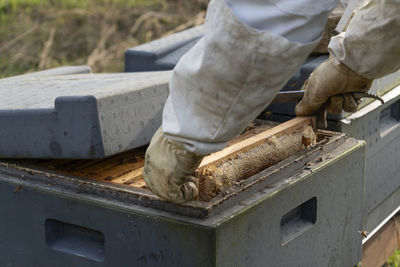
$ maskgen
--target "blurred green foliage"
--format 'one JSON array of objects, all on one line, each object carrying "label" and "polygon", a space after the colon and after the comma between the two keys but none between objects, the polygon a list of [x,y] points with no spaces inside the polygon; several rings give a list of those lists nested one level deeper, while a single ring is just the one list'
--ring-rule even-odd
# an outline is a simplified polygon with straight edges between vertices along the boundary
[{"label": "blurred green foliage", "polygon": [[400,250],[396,250],[396,252],[390,257],[385,265],[387,267],[399,267],[400,265]]},{"label": "blurred green foliage", "polygon": [[7,23],[8,21],[13,19],[13,15],[17,13],[24,12],[28,13],[40,10],[49,9],[66,9],[79,8],[86,9],[91,7],[95,3],[98,7],[103,8],[107,8],[110,4],[115,5],[119,5],[124,8],[129,8],[141,6],[142,7],[149,7],[153,6],[157,4],[165,4],[166,0],[98,0],[94,1],[90,0],[0,0],[0,23]]},{"label": "blurred green foliage", "polygon": [[[48,7],[69,8],[85,8],[89,6],[93,2],[90,0],[0,0],[0,9],[6,9],[11,12],[18,12],[22,10],[29,10],[32,8],[44,8]],[[122,5],[125,7],[150,6],[155,4],[164,3],[167,1],[165,0],[96,0],[95,3],[99,6],[105,6],[109,4],[117,4]]]},{"label": "blurred green foliage", "polygon": [[208,0],[56,0],[0,0],[0,77],[4,77],[38,70],[66,65],[90,65],[95,72],[114,72],[123,70],[123,59],[124,51],[133,46],[158,38],[180,26],[190,27],[195,25],[188,23],[199,15],[204,13]]}]

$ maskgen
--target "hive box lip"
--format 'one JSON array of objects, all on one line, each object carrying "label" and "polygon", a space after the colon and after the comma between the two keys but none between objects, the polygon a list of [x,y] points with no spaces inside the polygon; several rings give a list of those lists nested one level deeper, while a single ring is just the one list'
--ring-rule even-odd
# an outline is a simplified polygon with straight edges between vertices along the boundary
[{"label": "hive box lip", "polygon": [[163,201],[147,190],[132,188],[128,186],[111,184],[78,177],[64,175],[32,166],[24,166],[19,160],[0,160],[0,180],[8,180],[26,187],[33,187],[37,190],[44,190],[50,193],[69,194],[82,199],[95,199],[107,205],[114,203],[138,211],[145,209],[170,217],[182,216],[196,220],[207,220],[216,223],[224,220],[233,212],[238,212],[248,206],[249,202],[256,201],[252,197],[258,192],[263,191],[263,198],[271,197],[274,193],[297,179],[301,179],[327,164],[360,142],[347,137],[343,134],[325,131],[319,132],[329,137],[320,142],[316,146],[308,148],[301,152],[243,181],[226,192],[215,197],[209,202],[194,201],[179,205]]},{"label": "hive box lip", "polygon": [[161,72],[122,73],[81,74],[61,75],[52,76],[30,75],[24,75],[20,77],[13,77],[0,79],[0,88],[4,103],[0,103],[0,111],[13,110],[31,110],[54,109],[56,99],[62,97],[78,97],[91,96],[97,99],[109,98],[112,94],[120,95],[147,88],[160,83],[167,83],[171,74],[170,70]]}]

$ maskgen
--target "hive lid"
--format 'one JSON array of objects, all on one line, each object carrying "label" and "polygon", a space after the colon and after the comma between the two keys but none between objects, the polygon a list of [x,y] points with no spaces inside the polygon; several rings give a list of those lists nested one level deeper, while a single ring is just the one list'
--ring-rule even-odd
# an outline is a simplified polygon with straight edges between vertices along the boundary
[{"label": "hive lid", "polygon": [[52,76],[22,76],[18,79],[8,79],[0,80],[0,124],[2,125],[0,133],[0,157],[29,158],[101,158],[144,145],[149,142],[151,137],[161,123],[161,116],[162,108],[168,95],[168,83],[171,72],[148,72],[144,73],[98,74],[87,74]]}]

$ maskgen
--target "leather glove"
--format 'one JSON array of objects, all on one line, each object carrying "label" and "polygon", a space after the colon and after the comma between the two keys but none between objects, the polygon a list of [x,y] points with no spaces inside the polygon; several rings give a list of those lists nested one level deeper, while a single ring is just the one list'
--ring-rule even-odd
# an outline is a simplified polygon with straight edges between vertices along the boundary
[{"label": "leather glove", "polygon": [[176,203],[180,203],[196,199],[198,195],[198,183],[193,174],[203,159],[203,156],[198,156],[184,149],[182,143],[166,138],[163,133],[161,126],[154,135],[146,152],[145,159],[145,163],[143,171],[143,177],[147,185],[153,193],[166,200]]},{"label": "leather glove", "polygon": [[352,93],[359,92],[367,92],[371,87],[373,80],[364,77],[356,73],[343,64],[333,58],[331,55],[328,59],[315,69],[304,84],[302,88],[305,92],[303,99],[298,103],[295,109],[296,116],[306,116],[315,114],[319,109],[323,105],[326,103],[326,108],[329,113],[338,114],[343,110],[347,112],[354,112],[357,110],[360,100],[355,98]]}]

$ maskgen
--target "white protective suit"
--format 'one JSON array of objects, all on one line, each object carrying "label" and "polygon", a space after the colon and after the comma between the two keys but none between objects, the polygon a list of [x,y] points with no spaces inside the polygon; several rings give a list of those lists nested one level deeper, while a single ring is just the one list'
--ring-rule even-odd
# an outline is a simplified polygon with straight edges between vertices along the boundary
[{"label": "white protective suit", "polygon": [[308,79],[304,84],[302,89],[306,91],[305,95],[295,109],[296,114],[301,116],[314,114],[325,102],[327,110],[331,113],[337,114],[344,110],[349,113],[357,110],[359,100],[355,98],[352,92],[367,92],[375,78],[379,78],[400,69],[400,48],[399,44],[400,38],[400,0],[373,0],[366,2],[357,10],[346,31],[332,38],[329,47],[331,57],[315,69]]},{"label": "white protective suit", "polygon": [[365,3],[355,14],[348,27],[348,30],[332,38],[328,48],[333,55],[335,59],[339,61],[357,73],[367,78],[374,79],[379,78],[396,71],[400,68],[400,0],[372,0]]},{"label": "white protective suit", "polygon": [[[204,36],[178,63],[173,73],[170,83],[170,95],[166,103],[163,114],[163,130],[166,137],[184,143],[186,149],[199,155],[207,154],[224,148],[227,142],[245,129],[249,123],[257,117],[300,66],[318,43],[324,24],[329,14],[336,4],[336,0],[315,1],[307,0],[254,0],[248,1],[228,0],[233,9],[230,8],[224,0],[212,0],[209,5],[205,23]],[[307,39],[293,32],[301,26],[303,32],[310,32]],[[260,15],[252,20],[250,16],[258,10],[266,12],[265,16]],[[249,13],[242,12],[240,3],[249,7]],[[299,38],[298,42],[292,41],[281,35],[289,35],[292,40]],[[238,17],[246,21],[241,23]],[[250,25],[259,25],[255,29]]]},{"label": "white protective suit", "polygon": [[[222,149],[228,140],[239,134],[269,103],[303,62],[318,42],[328,15],[338,2],[334,0],[317,1],[305,0],[216,0],[212,0],[209,6],[205,24],[205,36],[180,61],[175,68],[170,84],[170,95],[165,106],[163,116],[163,124],[164,133],[167,137],[184,143],[187,150],[202,155]],[[371,78],[378,78],[399,68],[400,45],[398,33],[400,8],[399,0],[373,0],[359,11],[355,18],[361,21],[360,26],[333,38],[329,47],[334,56],[353,70]],[[367,50],[359,48],[367,43],[369,45]]]}]

